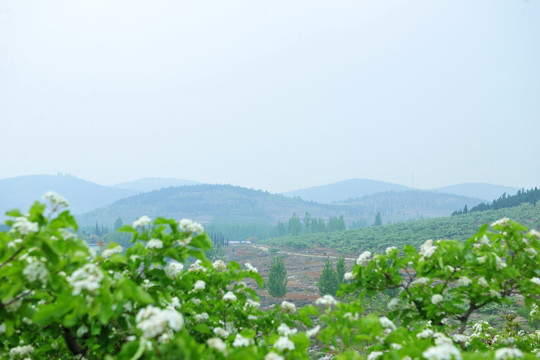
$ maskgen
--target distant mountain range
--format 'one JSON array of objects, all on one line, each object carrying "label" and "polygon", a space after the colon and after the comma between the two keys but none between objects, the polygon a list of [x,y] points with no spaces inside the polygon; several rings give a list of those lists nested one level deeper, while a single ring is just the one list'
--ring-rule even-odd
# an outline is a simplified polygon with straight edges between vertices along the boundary
[{"label": "distant mountain range", "polygon": [[144,178],[136,180],[133,181],[125,182],[114,185],[114,187],[125,189],[133,190],[139,192],[147,192],[173,186],[198,185],[203,184],[200,182],[181,179],[157,178]]},{"label": "distant mountain range", "polygon": [[349,199],[362,197],[368,195],[384,192],[413,190],[413,188],[401,185],[386,182],[367,179],[352,179],[330,184],[302,189],[283,193],[285,195],[291,197],[299,197],[304,200],[325,203],[330,203]]},{"label": "distant mountain range", "polygon": [[62,195],[69,201],[72,212],[76,214],[90,211],[96,208],[113,203],[115,201],[138,193],[134,190],[122,189],[101,185],[67,175],[30,175],[4,179],[0,180],[0,219],[4,217],[5,212],[16,208],[26,212],[30,205],[41,198],[48,191],[54,191]]},{"label": "distant mountain range", "polygon": [[486,184],[463,184],[427,191],[421,191],[397,184],[365,179],[354,179],[328,185],[294,191],[281,195],[229,185],[198,185],[193,181],[177,179],[150,178],[109,186],[100,185],[71,176],[33,175],[0,180],[0,220],[6,211],[16,208],[26,211],[33,202],[40,199],[45,192],[52,190],[66,197],[71,202],[71,209],[83,224],[94,225],[96,221],[110,227],[119,216],[125,223],[130,222],[142,215],[177,218],[188,217],[204,223],[215,222],[245,223],[250,222],[275,223],[280,220],[287,221],[295,212],[301,219],[307,211],[314,217],[328,218],[343,215],[347,223],[364,219],[364,223],[371,224],[376,213],[380,211],[384,223],[431,217],[447,216],[457,209],[461,209],[466,205],[470,208],[496,193],[498,198],[504,192],[512,192],[515,188]]},{"label": "distant mountain range", "polygon": [[[321,186],[307,188],[283,193],[285,196],[294,197],[298,197],[305,200],[326,203],[338,202],[384,192],[395,192],[417,190],[425,191],[422,189],[417,189],[397,184],[367,179],[351,179]],[[483,183],[464,183],[428,190],[428,191],[458,195],[489,201],[496,199],[504,193],[510,194],[514,194],[520,189],[513,187]]]}]

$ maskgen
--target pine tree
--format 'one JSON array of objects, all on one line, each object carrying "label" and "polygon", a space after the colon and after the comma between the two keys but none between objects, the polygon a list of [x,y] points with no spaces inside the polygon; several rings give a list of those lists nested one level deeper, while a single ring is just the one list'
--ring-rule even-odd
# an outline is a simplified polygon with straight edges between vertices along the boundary
[{"label": "pine tree", "polygon": [[274,257],[272,260],[270,269],[269,271],[267,287],[269,294],[273,297],[282,298],[287,292],[286,286],[288,281],[287,276],[287,272],[284,265],[283,258],[279,257]]},{"label": "pine tree", "polygon": [[343,283],[344,279],[344,275],[346,271],[345,259],[343,256],[339,258],[337,263],[336,266],[336,271],[339,283],[339,284]]},{"label": "pine tree", "polygon": [[322,271],[318,282],[318,286],[320,295],[326,295],[328,294],[334,296],[337,292],[339,285],[338,275],[333,268],[333,265],[328,256],[325,265]]},{"label": "pine tree", "polygon": [[374,226],[381,226],[382,224],[382,220],[380,212],[377,212],[375,217]]}]

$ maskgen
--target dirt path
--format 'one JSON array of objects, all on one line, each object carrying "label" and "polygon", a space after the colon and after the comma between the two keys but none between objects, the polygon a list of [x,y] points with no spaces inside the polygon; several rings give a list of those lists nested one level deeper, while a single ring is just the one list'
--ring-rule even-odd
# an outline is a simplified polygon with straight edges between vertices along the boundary
[{"label": "dirt path", "polygon": [[[323,255],[306,254],[283,251],[278,251],[277,253],[285,254],[293,256],[313,257],[314,258],[326,258],[328,257],[332,259],[339,259],[339,256]],[[252,245],[250,246],[264,251],[267,252],[269,251],[269,248],[264,246],[258,245]],[[349,258],[345,257],[346,262],[347,261],[353,261],[353,262],[357,259],[353,258]]]}]

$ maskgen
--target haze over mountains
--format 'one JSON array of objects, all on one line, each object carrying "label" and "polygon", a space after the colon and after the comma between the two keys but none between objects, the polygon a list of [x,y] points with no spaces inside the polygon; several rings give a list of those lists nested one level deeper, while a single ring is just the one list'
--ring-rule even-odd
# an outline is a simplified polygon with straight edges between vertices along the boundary
[{"label": "haze over mountains", "polygon": [[[514,188],[487,184],[462,184],[444,188],[448,193],[441,193],[442,189],[423,191],[401,185],[366,179],[353,179],[327,185],[293,191],[285,194],[276,194],[229,185],[198,185],[195,181],[176,179],[149,178],[108,186],[100,185],[68,175],[33,175],[0,180],[0,210],[2,214],[14,208],[25,210],[46,192],[52,190],[66,197],[70,202],[73,213],[77,214],[82,224],[93,224],[97,221],[109,227],[119,216],[125,221],[131,221],[141,215],[170,217],[175,218],[190,217],[204,223],[219,221],[235,223],[240,222],[254,222],[275,223],[280,220],[286,220],[294,213],[302,217],[306,211],[314,217],[344,216],[347,222],[365,219],[369,224],[376,212],[381,212],[384,223],[431,217],[446,216],[466,205],[470,207],[499,196],[504,192],[510,193]],[[451,194],[452,192],[470,195]]]}]

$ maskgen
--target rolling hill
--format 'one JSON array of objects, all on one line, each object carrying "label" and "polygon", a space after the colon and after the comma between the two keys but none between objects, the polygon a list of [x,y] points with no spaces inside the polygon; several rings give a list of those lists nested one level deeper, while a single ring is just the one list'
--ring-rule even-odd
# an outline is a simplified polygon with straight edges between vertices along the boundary
[{"label": "rolling hill", "polygon": [[37,200],[41,200],[43,194],[49,191],[54,191],[65,197],[70,203],[70,208],[72,212],[76,214],[86,212],[99,207],[110,204],[119,199],[133,195],[136,191],[100,185],[68,175],[30,175],[4,179],[0,180],[0,218],[4,218],[4,212],[17,208],[25,212],[31,204]]},{"label": "rolling hill", "polygon": [[157,178],[144,178],[136,180],[133,181],[125,182],[113,185],[115,187],[123,189],[127,189],[132,190],[138,192],[147,192],[161,189],[163,188],[190,185],[199,185],[203,183],[194,181],[181,179]]},{"label": "rolling hill", "polygon": [[126,223],[134,220],[143,214],[152,217],[160,216],[171,218],[191,218],[202,223],[258,223],[275,224],[280,220],[288,220],[294,212],[302,218],[307,211],[312,217],[328,219],[342,215],[347,223],[363,218],[371,222],[376,212],[381,211],[384,223],[437,216],[449,216],[458,204],[460,208],[466,204],[478,204],[480,200],[453,195],[414,191],[405,193],[397,192],[384,193],[346,202],[330,204],[322,204],[251,189],[228,185],[191,185],[193,186],[172,187],[133,196],[119,200],[112,204],[79,216],[81,224],[91,225],[97,222],[109,227],[119,216]]},{"label": "rolling hill", "polygon": [[304,200],[313,201],[323,203],[330,203],[355,198],[357,198],[382,192],[414,190],[406,186],[381,181],[366,179],[351,179],[330,184],[302,189],[283,193],[283,195],[290,197],[299,197]]}]

